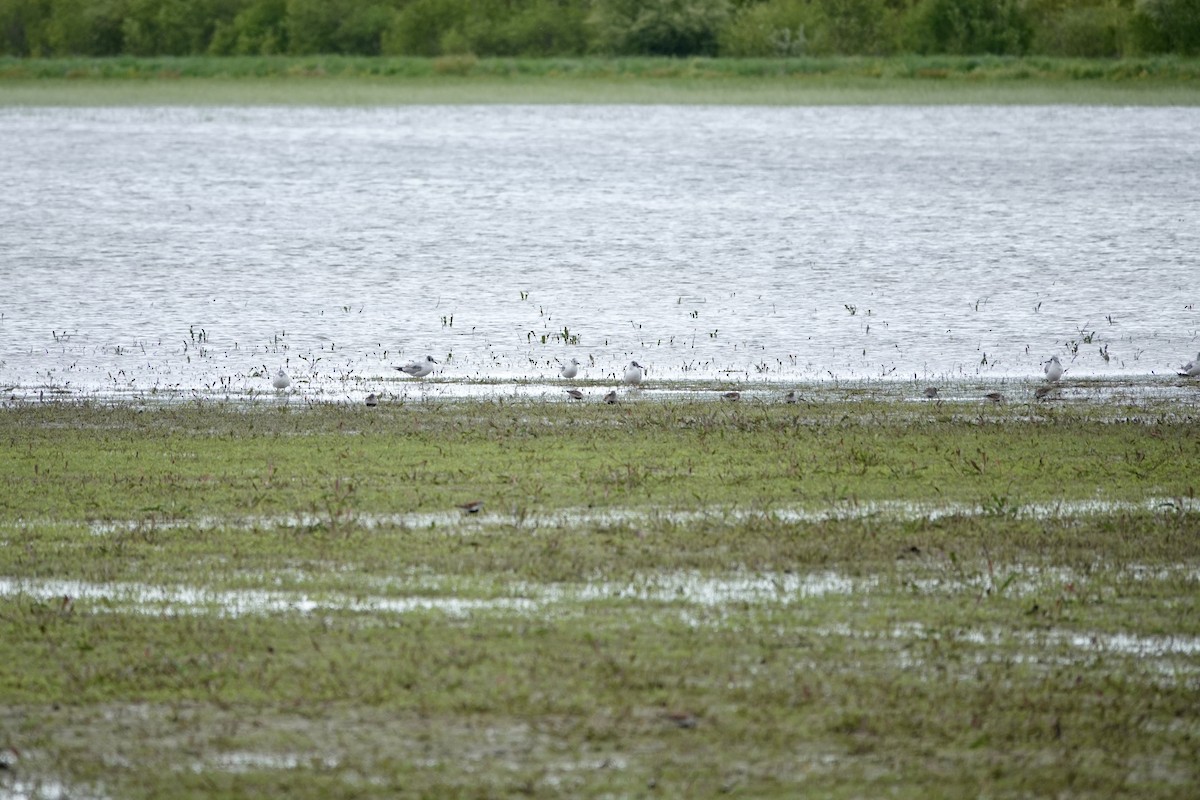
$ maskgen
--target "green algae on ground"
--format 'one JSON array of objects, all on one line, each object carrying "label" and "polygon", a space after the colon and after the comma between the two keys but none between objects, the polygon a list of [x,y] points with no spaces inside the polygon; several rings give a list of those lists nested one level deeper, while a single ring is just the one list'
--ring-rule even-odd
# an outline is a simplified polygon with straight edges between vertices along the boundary
[{"label": "green algae on ground", "polygon": [[[1200,519],[1193,502],[1200,438],[1186,415],[1111,408],[984,409],[972,404],[833,402],[797,406],[695,402],[594,405],[470,401],[357,407],[173,406],[144,409],[63,404],[0,408],[0,647],[0,743],[20,753],[0,780],[99,796],[682,796],[963,796],[1189,797],[1199,781]],[[461,513],[457,503],[483,498],[480,514]]]}]

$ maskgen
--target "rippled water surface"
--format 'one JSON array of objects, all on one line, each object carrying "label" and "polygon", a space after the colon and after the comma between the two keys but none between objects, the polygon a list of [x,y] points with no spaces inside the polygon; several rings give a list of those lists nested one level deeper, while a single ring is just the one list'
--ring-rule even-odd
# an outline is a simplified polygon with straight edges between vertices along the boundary
[{"label": "rippled water surface", "polygon": [[0,109],[5,156],[0,197],[0,387],[8,391],[244,393],[269,389],[264,373],[286,365],[300,391],[336,397],[374,389],[404,391],[394,365],[430,354],[442,361],[441,379],[538,379],[556,376],[555,359],[580,358],[583,378],[608,381],[633,357],[648,367],[650,380],[1006,379],[1040,375],[1040,362],[1057,353],[1072,377],[1168,375],[1200,350],[1200,136],[1200,109],[1188,108],[984,107],[489,107]]}]

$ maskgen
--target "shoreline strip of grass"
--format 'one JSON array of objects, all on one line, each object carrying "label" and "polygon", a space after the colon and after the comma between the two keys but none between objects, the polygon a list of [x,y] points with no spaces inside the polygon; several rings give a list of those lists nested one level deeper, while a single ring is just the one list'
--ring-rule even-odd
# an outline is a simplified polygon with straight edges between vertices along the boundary
[{"label": "shoreline strip of grass", "polygon": [[652,58],[576,59],[478,59],[471,56],[434,58],[295,57],[48,59],[0,59],[0,105],[248,104],[376,105],[508,103],[825,105],[844,104],[1013,104],[1200,105],[1200,59],[1167,58],[1114,60],[978,57],[930,57],[795,59],[656,59]]}]

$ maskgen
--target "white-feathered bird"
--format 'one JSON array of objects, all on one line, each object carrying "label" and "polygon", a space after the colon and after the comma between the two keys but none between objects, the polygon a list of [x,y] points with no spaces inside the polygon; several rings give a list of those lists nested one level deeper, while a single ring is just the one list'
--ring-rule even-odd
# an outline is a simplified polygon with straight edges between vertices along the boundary
[{"label": "white-feathered bird", "polygon": [[568,379],[572,379],[577,376],[580,363],[576,358],[572,358],[569,362],[563,365],[559,373],[561,378]]},{"label": "white-feathered bird", "polygon": [[427,356],[424,360],[410,362],[402,366],[394,368],[412,377],[421,378],[426,376],[433,372],[434,365],[439,363],[431,356]]},{"label": "white-feathered bird", "polygon": [[632,361],[626,369],[623,378],[625,384],[636,386],[642,382],[644,374],[644,368],[635,361]]},{"label": "white-feathered bird", "polygon": [[290,386],[291,381],[288,375],[284,369],[280,368],[275,375],[272,381],[272,386],[278,390],[283,390]]},{"label": "white-feathered bird", "polygon": [[1057,382],[1062,376],[1063,372],[1063,368],[1057,356],[1052,356],[1044,365],[1044,372],[1047,381],[1051,383]]},{"label": "white-feathered bird", "polygon": [[1182,377],[1200,377],[1200,354],[1198,354],[1196,359],[1187,363],[1181,367],[1182,371],[1178,374]]}]

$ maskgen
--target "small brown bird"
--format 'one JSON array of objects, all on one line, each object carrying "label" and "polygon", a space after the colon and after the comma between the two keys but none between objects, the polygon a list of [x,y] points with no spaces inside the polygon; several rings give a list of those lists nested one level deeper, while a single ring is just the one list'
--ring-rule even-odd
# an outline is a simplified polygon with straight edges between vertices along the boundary
[{"label": "small brown bird", "polygon": [[1035,398],[1039,400],[1043,399],[1053,391],[1055,387],[1051,386],[1042,386],[1035,389]]},{"label": "small brown bird", "polygon": [[365,405],[368,407],[376,407],[378,404],[378,396],[373,393],[367,395],[365,399]]},{"label": "small brown bird", "polygon": [[684,711],[665,711],[660,715],[663,720],[683,729],[691,729],[697,727],[699,721],[697,715]]},{"label": "small brown bird", "polygon": [[604,396],[603,401],[607,404],[617,404],[617,393],[614,389]]},{"label": "small brown bird", "polygon": [[797,394],[794,390],[788,392],[784,397],[784,401],[789,404],[793,404],[797,402],[798,398]]},{"label": "small brown bird", "polygon": [[934,399],[938,398],[939,394],[939,388],[931,386],[924,389],[923,393],[926,398],[930,399]]},{"label": "small brown bird", "polygon": [[984,399],[985,399],[994,403],[1000,403],[1004,400],[1004,396],[999,392],[991,392],[984,395]]},{"label": "small brown bird", "polygon": [[723,399],[730,401],[735,401],[739,400],[741,396],[739,392],[735,391],[730,391],[722,394]]},{"label": "small brown bird", "polygon": [[484,504],[482,500],[477,500],[460,504],[457,507],[469,514],[477,514],[482,509]]},{"label": "small brown bird", "polygon": [[583,400],[583,394],[580,390],[574,389],[569,389],[565,391],[569,397],[574,400]]}]

